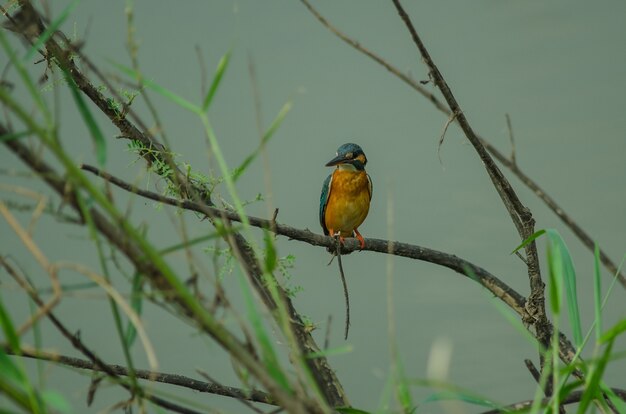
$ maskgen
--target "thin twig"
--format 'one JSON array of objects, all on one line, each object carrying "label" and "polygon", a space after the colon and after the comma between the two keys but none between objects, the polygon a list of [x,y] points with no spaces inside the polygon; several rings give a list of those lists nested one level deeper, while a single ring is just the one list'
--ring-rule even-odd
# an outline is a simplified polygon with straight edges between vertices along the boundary
[{"label": "thin twig", "polygon": [[441,159],[440,150],[444,141],[445,137],[445,135],[449,126],[453,123],[457,116],[457,113],[453,113],[448,119],[445,124],[441,134],[440,137],[437,150],[437,154],[439,159],[440,164],[443,164]]},{"label": "thin twig", "polygon": [[510,157],[511,163],[515,166],[517,166],[516,159],[516,149],[513,131],[511,119],[510,115],[507,112],[505,115],[509,137],[511,145],[511,153]]}]

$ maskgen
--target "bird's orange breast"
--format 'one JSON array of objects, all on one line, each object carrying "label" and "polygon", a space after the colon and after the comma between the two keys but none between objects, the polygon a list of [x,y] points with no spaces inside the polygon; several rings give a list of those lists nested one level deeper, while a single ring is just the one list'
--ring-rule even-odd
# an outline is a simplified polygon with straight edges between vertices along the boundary
[{"label": "bird's orange breast", "polygon": [[349,237],[353,235],[353,231],[361,225],[367,216],[371,198],[371,187],[368,175],[365,171],[353,171],[338,169],[333,172],[330,191],[325,213],[325,222],[326,228],[335,232],[340,232],[342,237]]}]

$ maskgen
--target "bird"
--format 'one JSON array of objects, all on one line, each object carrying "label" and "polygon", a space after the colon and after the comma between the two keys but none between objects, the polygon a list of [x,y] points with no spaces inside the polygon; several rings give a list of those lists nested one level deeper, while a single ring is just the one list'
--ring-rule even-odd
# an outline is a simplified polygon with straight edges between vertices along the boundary
[{"label": "bird", "polygon": [[321,192],[319,214],[320,223],[325,235],[333,237],[338,235],[340,242],[344,245],[344,237],[356,237],[359,242],[361,251],[365,246],[365,241],[358,229],[368,215],[373,188],[371,179],[365,170],[367,159],[361,147],[353,143],[346,143],[339,147],[335,157],[324,165],[328,167],[337,167],[324,181]]}]

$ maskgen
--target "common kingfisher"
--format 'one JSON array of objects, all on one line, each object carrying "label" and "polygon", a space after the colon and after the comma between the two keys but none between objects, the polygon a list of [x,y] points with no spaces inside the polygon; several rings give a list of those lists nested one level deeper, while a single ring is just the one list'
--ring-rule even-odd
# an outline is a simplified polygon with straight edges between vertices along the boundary
[{"label": "common kingfisher", "polygon": [[322,188],[319,213],[320,223],[325,235],[334,236],[339,234],[340,242],[344,243],[344,237],[356,237],[359,241],[361,250],[365,247],[365,242],[358,229],[368,215],[372,193],[372,182],[365,170],[367,159],[361,147],[353,143],[346,143],[338,148],[335,158],[326,163],[327,167],[335,166],[337,167],[325,180]]}]

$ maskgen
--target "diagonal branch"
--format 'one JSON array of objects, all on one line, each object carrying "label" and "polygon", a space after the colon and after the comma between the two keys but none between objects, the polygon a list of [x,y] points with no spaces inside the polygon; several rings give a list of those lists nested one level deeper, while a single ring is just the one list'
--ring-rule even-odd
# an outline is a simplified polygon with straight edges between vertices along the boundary
[{"label": "diagonal branch", "polygon": [[[474,132],[456,99],[418,34],[408,15],[398,0],[392,0],[395,7],[400,17],[406,26],[424,62],[427,66],[431,77],[446,101],[452,113],[456,114],[458,124],[476,151],[484,166],[496,190],[504,204],[522,240],[529,238],[534,232],[534,220],[529,209],[522,204],[509,182],[504,176]],[[525,245],[527,267],[531,291],[526,304],[527,310],[532,318],[525,321],[534,325],[539,342],[545,347],[549,347],[551,327],[546,315],[545,308],[544,284],[541,278],[538,256],[535,241]]]},{"label": "diagonal branch", "polygon": [[[589,250],[593,251],[598,243],[576,223],[572,217],[563,210],[552,197],[547,194],[538,184],[524,173],[517,164],[512,153],[511,159],[507,157],[483,137],[476,133],[478,139],[489,153],[516,176],[541,200],[551,209],[564,224],[569,227],[572,231]],[[450,119],[454,113],[432,93],[380,56],[365,47],[359,42],[342,32],[333,25],[312,6],[308,0],[300,0],[319,22],[343,41],[358,51],[371,58],[428,100],[440,111]],[[626,277],[618,268],[603,249],[599,248],[601,262],[612,275],[617,275],[622,286],[626,289]]]}]

